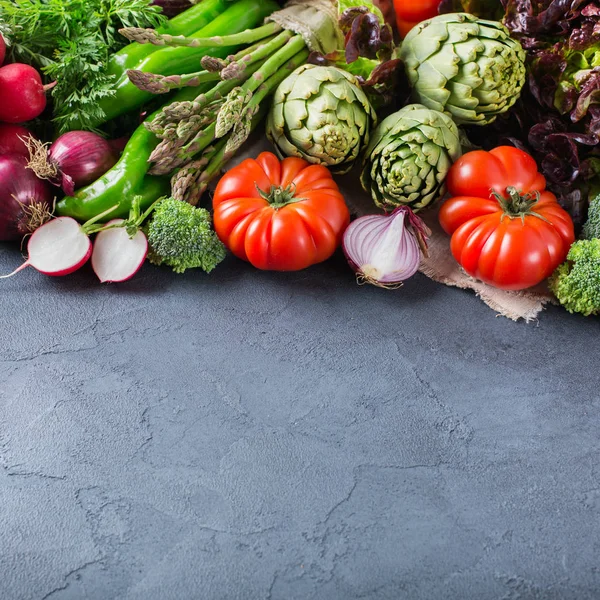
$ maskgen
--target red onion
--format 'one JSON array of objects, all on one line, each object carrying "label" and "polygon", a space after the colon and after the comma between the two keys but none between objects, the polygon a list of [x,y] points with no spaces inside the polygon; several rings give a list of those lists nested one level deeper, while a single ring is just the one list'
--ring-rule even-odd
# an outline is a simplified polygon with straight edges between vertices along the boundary
[{"label": "red onion", "polygon": [[388,215],[370,215],[358,218],[349,225],[344,234],[343,241],[343,250],[350,265],[356,273],[358,283],[367,283],[386,288],[396,288],[401,286],[403,281],[415,274],[419,267],[422,252],[426,256],[427,249],[426,240],[430,232],[425,223],[406,206],[400,206]]},{"label": "red onion", "polygon": [[119,138],[114,139],[110,140],[107,140],[110,147],[112,151],[115,156],[120,156],[127,144],[131,136],[127,135]]},{"label": "red onion", "polygon": [[170,18],[177,15],[186,10],[192,6],[192,2],[189,0],[153,0],[151,4],[161,7],[163,14]]},{"label": "red onion", "polygon": [[44,181],[37,178],[33,172],[27,168],[27,158],[20,156],[11,156],[5,155],[0,157],[0,241],[10,241],[22,239],[26,234],[31,233],[50,218],[53,201],[53,196],[50,186]]},{"label": "red onion", "polygon": [[19,155],[28,158],[29,156],[29,152],[28,147],[25,141],[28,138],[34,136],[24,127],[19,125],[0,123],[0,155],[8,154],[9,155]]},{"label": "red onion", "polygon": [[30,144],[30,156],[29,168],[33,170],[38,177],[49,180],[53,185],[60,186],[67,195],[71,195],[78,189],[95,181],[110,169],[117,161],[117,157],[109,142],[97,134],[84,131],[73,131],[62,135],[48,148],[44,144],[35,141]]}]

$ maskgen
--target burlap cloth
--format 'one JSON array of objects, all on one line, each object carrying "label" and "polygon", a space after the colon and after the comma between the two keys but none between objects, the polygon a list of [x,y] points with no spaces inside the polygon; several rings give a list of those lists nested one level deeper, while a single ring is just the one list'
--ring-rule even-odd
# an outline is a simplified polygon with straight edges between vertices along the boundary
[{"label": "burlap cloth", "polygon": [[[522,319],[528,322],[536,319],[547,303],[556,303],[556,300],[544,284],[521,292],[510,292],[497,289],[471,278],[463,272],[452,256],[449,244],[449,237],[441,229],[437,220],[437,209],[432,209],[420,214],[432,231],[432,235],[429,241],[429,258],[422,260],[420,271],[434,281],[450,286],[471,290],[499,315],[516,321]],[[379,212],[368,195],[362,189],[358,180],[359,172],[356,168],[350,174],[335,178],[353,215],[359,216]],[[255,133],[235,159],[228,164],[228,169],[249,157],[256,157],[261,151],[274,151],[264,136]]]}]

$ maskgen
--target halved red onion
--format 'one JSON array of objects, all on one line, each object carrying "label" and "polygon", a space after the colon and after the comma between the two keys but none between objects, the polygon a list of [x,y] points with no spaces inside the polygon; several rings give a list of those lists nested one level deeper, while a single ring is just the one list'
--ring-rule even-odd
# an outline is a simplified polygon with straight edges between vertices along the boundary
[{"label": "halved red onion", "polygon": [[426,253],[426,239],[430,233],[425,223],[405,205],[394,210],[391,214],[381,215],[368,215],[357,219],[348,226],[343,236],[343,250],[350,265],[356,273],[358,283],[369,283],[380,287],[393,288],[401,286],[404,281],[416,273],[419,267],[422,253]]}]

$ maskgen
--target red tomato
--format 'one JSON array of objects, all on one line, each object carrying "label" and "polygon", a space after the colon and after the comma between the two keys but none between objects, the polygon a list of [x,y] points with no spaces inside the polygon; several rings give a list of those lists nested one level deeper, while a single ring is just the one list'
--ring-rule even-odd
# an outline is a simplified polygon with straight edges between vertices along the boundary
[{"label": "red tomato", "polygon": [[0,36],[0,65],[1,67],[3,63],[5,58],[6,48],[6,44],[1,34]]},{"label": "red tomato", "polygon": [[480,150],[466,153],[451,167],[446,180],[448,190],[452,197],[442,205],[439,215],[440,225],[451,237],[451,250],[454,257],[468,274],[495,287],[508,290],[526,289],[546,279],[565,258],[575,238],[573,222],[567,212],[560,207],[554,194],[545,190],[546,181],[538,171],[534,159],[525,152],[511,146],[500,146],[489,152]]},{"label": "red tomato", "polygon": [[440,0],[394,0],[394,5],[399,33],[403,39],[410,29],[422,21],[433,17],[438,14],[438,7]]},{"label": "red tomato", "polygon": [[247,159],[226,173],[218,183],[213,199],[215,231],[223,243],[238,257],[249,262],[260,270],[295,271],[323,261],[330,257],[339,245],[350,218],[345,202],[329,171],[324,166],[312,165],[303,159],[292,157],[280,161],[273,153],[263,152],[255,159]]}]

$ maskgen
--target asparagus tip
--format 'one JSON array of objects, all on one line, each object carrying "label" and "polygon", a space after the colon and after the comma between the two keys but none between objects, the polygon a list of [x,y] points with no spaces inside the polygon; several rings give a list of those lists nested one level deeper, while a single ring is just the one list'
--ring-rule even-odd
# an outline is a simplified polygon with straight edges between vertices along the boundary
[{"label": "asparagus tip", "polygon": [[119,33],[127,39],[133,42],[137,42],[143,44],[150,43],[156,45],[165,45],[165,43],[154,29],[149,28],[129,27],[119,29]]},{"label": "asparagus tip", "polygon": [[204,56],[201,60],[201,65],[206,71],[218,73],[229,64],[226,60],[220,58],[208,56]]},{"label": "asparagus tip", "polygon": [[147,73],[139,70],[133,70],[131,69],[126,71],[127,76],[133,85],[143,91],[154,94],[163,94],[169,92],[171,88],[169,84],[169,79],[161,75],[151,73]]},{"label": "asparagus tip", "polygon": [[226,66],[221,70],[220,75],[222,80],[226,80],[239,79],[243,74],[245,70],[245,65],[241,62],[233,62]]},{"label": "asparagus tip", "polygon": [[244,89],[240,87],[236,87],[230,92],[218,113],[216,123],[216,129],[215,133],[216,137],[222,137],[230,131],[240,119],[248,103],[252,97],[252,92]]}]

